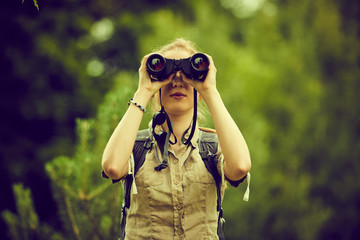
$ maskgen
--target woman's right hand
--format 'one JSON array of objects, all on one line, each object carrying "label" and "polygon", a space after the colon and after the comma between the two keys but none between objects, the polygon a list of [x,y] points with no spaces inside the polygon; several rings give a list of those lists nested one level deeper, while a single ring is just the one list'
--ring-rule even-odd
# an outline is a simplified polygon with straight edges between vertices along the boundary
[{"label": "woman's right hand", "polygon": [[147,70],[146,63],[149,56],[153,54],[154,53],[150,53],[150,54],[145,55],[142,60],[139,70],[139,83],[137,93],[138,94],[142,95],[142,97],[144,97],[149,101],[151,98],[153,96],[158,92],[160,88],[170,83],[172,78],[173,77],[170,77],[162,81],[151,81],[149,74]]}]

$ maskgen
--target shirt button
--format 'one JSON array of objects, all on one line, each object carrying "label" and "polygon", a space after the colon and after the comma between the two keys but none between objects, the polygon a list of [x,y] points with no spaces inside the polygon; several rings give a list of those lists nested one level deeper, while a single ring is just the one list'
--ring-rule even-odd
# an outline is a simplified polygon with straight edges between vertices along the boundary
[{"label": "shirt button", "polygon": [[176,207],[179,211],[182,207],[180,204],[176,206]]},{"label": "shirt button", "polygon": [[183,232],[180,228],[179,230],[178,228],[177,233],[179,235],[183,234]]},{"label": "shirt button", "polygon": [[178,159],[174,159],[173,161],[176,165],[179,161]]}]

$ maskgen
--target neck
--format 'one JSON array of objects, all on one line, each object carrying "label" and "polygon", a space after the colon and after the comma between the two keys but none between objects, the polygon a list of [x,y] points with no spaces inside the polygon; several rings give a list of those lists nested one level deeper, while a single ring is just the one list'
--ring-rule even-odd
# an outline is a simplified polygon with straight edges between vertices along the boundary
[{"label": "neck", "polygon": [[[183,134],[189,127],[192,122],[193,116],[193,111],[189,111],[188,113],[179,115],[171,115],[169,114],[170,119],[173,123],[173,131],[178,141],[177,140],[177,145],[180,145],[181,143],[181,138]],[[168,126],[167,128],[166,122],[163,126],[163,127],[167,132],[168,130]]]}]

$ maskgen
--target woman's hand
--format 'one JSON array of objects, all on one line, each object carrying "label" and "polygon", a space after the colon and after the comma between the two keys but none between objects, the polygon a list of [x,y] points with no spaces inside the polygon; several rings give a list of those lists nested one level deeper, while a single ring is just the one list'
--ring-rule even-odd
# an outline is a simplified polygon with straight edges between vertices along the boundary
[{"label": "woman's hand", "polygon": [[206,54],[209,60],[209,66],[207,75],[204,81],[194,80],[187,78],[182,72],[182,79],[187,83],[194,87],[204,99],[206,103],[206,99],[211,96],[214,92],[215,91],[217,91],[216,86],[216,74],[217,70],[214,64],[212,57]]},{"label": "woman's hand", "polygon": [[136,95],[140,95],[148,101],[158,92],[160,88],[170,83],[172,78],[172,76],[162,81],[151,81],[149,74],[147,70],[146,63],[149,56],[153,54],[154,53],[150,53],[145,56],[142,60],[139,70],[139,82],[138,89],[136,93]]}]

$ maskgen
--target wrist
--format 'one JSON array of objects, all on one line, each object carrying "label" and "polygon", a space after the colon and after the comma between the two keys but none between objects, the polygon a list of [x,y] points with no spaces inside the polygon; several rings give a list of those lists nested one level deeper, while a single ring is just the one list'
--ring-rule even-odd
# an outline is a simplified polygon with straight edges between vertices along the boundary
[{"label": "wrist", "polygon": [[201,96],[205,102],[206,103],[208,104],[209,103],[215,99],[216,101],[219,98],[221,98],[220,94],[216,88],[212,88],[201,92],[199,92]]},{"label": "wrist", "polygon": [[144,107],[146,107],[152,96],[151,95],[151,94],[146,91],[144,91],[140,89],[138,89],[135,93],[133,99],[133,100],[139,104]]},{"label": "wrist", "polygon": [[143,112],[146,113],[146,108],[138,103],[132,99],[130,99],[128,103],[128,105],[131,105],[132,104],[137,107]]}]

